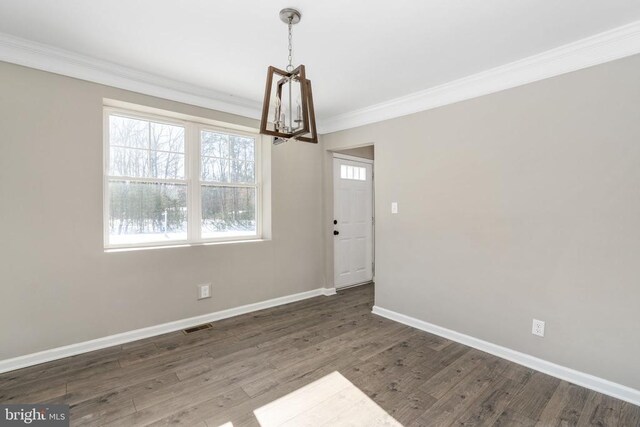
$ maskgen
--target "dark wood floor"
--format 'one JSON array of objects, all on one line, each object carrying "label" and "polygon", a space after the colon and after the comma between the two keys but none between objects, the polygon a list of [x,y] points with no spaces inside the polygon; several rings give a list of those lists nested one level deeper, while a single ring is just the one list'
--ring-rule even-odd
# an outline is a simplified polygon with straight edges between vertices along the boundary
[{"label": "dark wood floor", "polygon": [[0,403],[66,403],[71,405],[72,425],[179,425],[216,427],[231,420],[234,427],[258,424],[251,411],[337,370],[405,426],[438,425],[544,425],[640,426],[640,408],[526,368],[451,341],[372,315],[373,286],[364,286],[342,292],[332,297],[319,297],[214,323],[214,328],[187,335],[178,332],[69,358],[0,375]]}]

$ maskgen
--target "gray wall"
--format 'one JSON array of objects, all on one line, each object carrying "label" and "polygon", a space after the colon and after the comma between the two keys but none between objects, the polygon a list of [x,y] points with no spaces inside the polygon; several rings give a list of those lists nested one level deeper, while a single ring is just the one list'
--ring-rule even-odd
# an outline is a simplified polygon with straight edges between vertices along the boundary
[{"label": "gray wall", "polygon": [[[244,243],[113,253],[104,253],[102,229],[102,98],[110,98],[212,119],[257,127],[257,122],[231,115],[150,97],[0,62],[0,222],[2,231],[0,237],[0,359],[12,357],[308,290],[324,286],[322,227],[322,151],[320,146],[311,144],[286,144],[272,149],[272,240],[258,243]],[[213,298],[196,302],[196,283],[213,283]]]},{"label": "gray wall", "polygon": [[374,146],[372,145],[365,146],[354,148],[342,150],[335,150],[335,152],[339,153],[372,160],[374,159]]},{"label": "gray wall", "polygon": [[[323,136],[325,150],[375,143],[376,193],[376,305],[638,389],[640,388],[640,134],[640,55],[430,111]],[[531,335],[533,317],[547,321],[545,338]],[[390,215],[390,202],[399,202],[399,214]]]}]

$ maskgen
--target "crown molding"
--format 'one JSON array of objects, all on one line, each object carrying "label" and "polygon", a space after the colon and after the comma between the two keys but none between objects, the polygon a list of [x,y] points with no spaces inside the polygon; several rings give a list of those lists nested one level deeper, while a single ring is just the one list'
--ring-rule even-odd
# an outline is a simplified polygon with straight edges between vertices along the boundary
[{"label": "crown molding", "polygon": [[261,105],[257,102],[164,77],[150,73],[144,72],[110,62],[83,55],[48,45],[31,41],[0,32],[0,61],[3,61],[101,84],[162,98],[252,118],[259,118]]},{"label": "crown molding", "polygon": [[640,53],[640,20],[629,24],[601,33],[513,62],[418,92],[367,107],[331,117],[320,122],[319,133],[324,134],[356,127],[439,107],[534,82]]},{"label": "crown molding", "polygon": [[[418,92],[360,109],[319,120],[318,130],[321,135],[394,118],[478,97],[600,64],[640,53],[640,20],[632,23],[567,44],[551,50]],[[0,61],[12,63],[127,90],[256,119],[260,117],[260,106],[258,102],[149,73],[3,33],[0,33]]]}]

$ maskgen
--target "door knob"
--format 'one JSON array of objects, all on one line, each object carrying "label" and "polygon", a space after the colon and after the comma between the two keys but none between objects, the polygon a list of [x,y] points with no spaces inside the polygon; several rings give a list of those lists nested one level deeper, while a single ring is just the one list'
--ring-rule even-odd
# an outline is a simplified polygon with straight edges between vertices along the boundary
[{"label": "door knob", "polygon": [[334,235],[339,235],[339,231],[335,230],[333,232]]}]

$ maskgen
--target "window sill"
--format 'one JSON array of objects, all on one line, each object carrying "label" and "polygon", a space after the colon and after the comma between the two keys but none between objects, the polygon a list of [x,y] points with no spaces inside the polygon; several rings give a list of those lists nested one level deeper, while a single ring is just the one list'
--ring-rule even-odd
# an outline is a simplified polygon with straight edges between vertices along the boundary
[{"label": "window sill", "polygon": [[181,243],[151,246],[116,247],[110,247],[104,248],[104,253],[114,253],[123,252],[140,251],[164,249],[183,248],[191,247],[210,246],[237,244],[252,243],[267,242],[272,239],[258,238],[255,239],[238,240],[228,241],[217,241],[203,242]]}]

